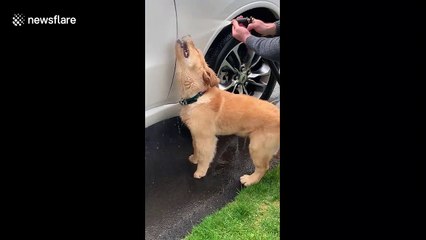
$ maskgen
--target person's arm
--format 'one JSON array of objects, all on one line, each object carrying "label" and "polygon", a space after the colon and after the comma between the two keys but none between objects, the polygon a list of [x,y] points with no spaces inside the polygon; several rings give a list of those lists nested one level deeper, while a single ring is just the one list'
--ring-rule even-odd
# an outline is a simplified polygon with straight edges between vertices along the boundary
[{"label": "person's arm", "polygon": [[[248,29],[244,27],[239,25],[239,24],[236,20],[232,20],[233,27],[232,28],[232,36],[236,39],[246,44],[248,48],[252,49],[259,55],[267,59],[278,62],[280,61],[280,37],[267,38],[263,37],[258,37],[251,35]],[[266,26],[258,21],[256,24],[262,26]],[[274,26],[275,27],[275,23],[272,23]],[[256,26],[255,24],[251,26]],[[278,25],[279,27],[279,22]],[[275,28],[274,30],[275,33]]]},{"label": "person's arm", "polygon": [[280,20],[279,20],[275,22],[274,23],[276,27],[275,29],[276,33],[275,31],[275,36],[279,36],[280,34]]},{"label": "person's arm", "polygon": [[[247,47],[255,51],[260,56],[265,58],[276,62],[280,62],[280,37],[267,38],[263,37],[258,37],[251,35],[245,39],[245,43]],[[277,30],[279,29],[278,27]]]},{"label": "person's arm", "polygon": [[266,23],[261,20],[257,19],[253,19],[253,21],[247,26],[247,30],[249,31],[253,30],[262,35],[263,36],[279,36],[280,34],[280,20],[270,23]]}]

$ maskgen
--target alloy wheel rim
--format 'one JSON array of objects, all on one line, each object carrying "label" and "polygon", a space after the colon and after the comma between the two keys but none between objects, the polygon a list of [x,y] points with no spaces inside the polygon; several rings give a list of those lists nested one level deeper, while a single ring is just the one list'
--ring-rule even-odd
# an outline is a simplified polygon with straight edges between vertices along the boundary
[{"label": "alloy wheel rim", "polygon": [[245,44],[239,42],[226,56],[220,66],[217,74],[220,80],[219,88],[225,90],[238,94],[244,94],[253,96],[259,98],[261,97],[267,86],[271,76],[271,70],[268,64],[264,63],[261,57],[252,50],[248,49]]}]

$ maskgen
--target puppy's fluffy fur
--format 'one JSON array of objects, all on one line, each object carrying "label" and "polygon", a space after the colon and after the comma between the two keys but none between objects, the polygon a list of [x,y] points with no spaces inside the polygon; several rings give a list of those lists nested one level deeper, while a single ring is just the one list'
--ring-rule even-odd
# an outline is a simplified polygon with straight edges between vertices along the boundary
[{"label": "puppy's fluffy fur", "polygon": [[204,95],[199,98],[197,102],[183,106],[180,115],[182,120],[188,127],[192,135],[194,152],[189,158],[190,162],[197,164],[197,169],[194,174],[194,178],[201,178],[205,176],[216,152],[217,135],[227,135],[250,136],[249,152],[256,170],[250,175],[245,175],[240,178],[241,183],[248,186],[259,182],[269,168],[269,163],[274,154],[278,152],[280,144],[280,113],[278,108],[269,102],[245,95],[239,94],[233,94],[218,88],[219,80],[214,72],[207,64],[201,51],[196,48],[190,36],[187,36],[177,42],[175,47],[177,60],[176,76],[179,82],[182,98],[189,98],[195,96],[198,92],[206,91]]}]

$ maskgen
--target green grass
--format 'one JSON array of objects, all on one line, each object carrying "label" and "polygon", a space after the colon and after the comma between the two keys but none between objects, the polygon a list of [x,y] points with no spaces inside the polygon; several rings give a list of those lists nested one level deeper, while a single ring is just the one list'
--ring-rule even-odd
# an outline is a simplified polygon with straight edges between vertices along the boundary
[{"label": "green grass", "polygon": [[280,166],[278,165],[273,169],[269,170],[259,183],[243,189],[238,195],[233,202],[229,203],[225,207],[203,219],[201,223],[193,228],[192,232],[184,240],[218,240],[245,239],[268,240],[279,239],[280,231]]}]

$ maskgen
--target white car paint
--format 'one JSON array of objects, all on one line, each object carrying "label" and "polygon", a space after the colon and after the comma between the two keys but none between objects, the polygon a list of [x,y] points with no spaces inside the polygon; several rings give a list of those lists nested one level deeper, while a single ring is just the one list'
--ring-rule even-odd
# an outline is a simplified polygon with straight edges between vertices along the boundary
[{"label": "white car paint", "polygon": [[198,47],[205,54],[216,37],[224,27],[228,25],[233,18],[248,10],[262,7],[270,9],[279,18],[279,1],[275,0],[262,1],[244,0],[216,0],[212,1],[188,0],[147,0],[145,7],[145,16],[146,32],[145,47],[146,51],[145,62],[145,128],[160,121],[173,117],[178,116],[180,108],[178,103],[179,99],[178,83],[174,79],[175,57],[174,48],[176,40],[186,35],[190,34]]}]

